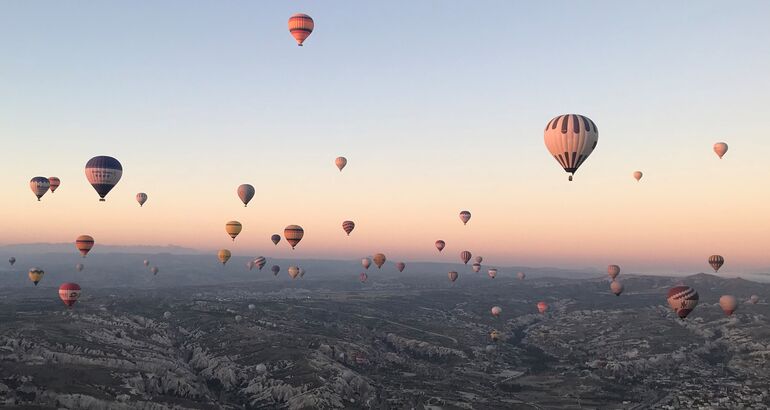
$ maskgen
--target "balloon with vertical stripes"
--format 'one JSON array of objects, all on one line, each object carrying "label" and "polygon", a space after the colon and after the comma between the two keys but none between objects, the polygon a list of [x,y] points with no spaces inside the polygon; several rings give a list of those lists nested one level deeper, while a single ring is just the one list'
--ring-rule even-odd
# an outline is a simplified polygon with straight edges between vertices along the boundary
[{"label": "balloon with vertical stripes", "polygon": [[298,13],[291,16],[288,21],[288,26],[290,33],[294,38],[299,46],[303,46],[304,41],[308,38],[314,29],[314,21],[308,14]]},{"label": "balloon with vertical stripes", "polygon": [[470,260],[472,256],[471,252],[467,251],[462,251],[460,254],[460,259],[464,262],[462,263],[467,264]]},{"label": "balloon with vertical stripes", "polygon": [[544,141],[547,149],[554,158],[565,171],[570,174],[569,178],[572,182],[573,175],[591,154],[598,143],[598,130],[595,124],[587,117],[575,114],[559,115],[552,119],[547,125],[544,132]]}]

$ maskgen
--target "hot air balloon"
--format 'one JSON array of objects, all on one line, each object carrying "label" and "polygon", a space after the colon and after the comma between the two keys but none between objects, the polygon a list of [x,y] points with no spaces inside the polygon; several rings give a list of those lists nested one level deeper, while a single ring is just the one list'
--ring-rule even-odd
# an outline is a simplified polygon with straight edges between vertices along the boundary
[{"label": "hot air balloon", "polygon": [[170,319],[172,315],[171,312],[167,311],[163,313],[163,315],[165,319]]},{"label": "hot air balloon", "polygon": [[303,278],[306,272],[306,270],[304,268],[300,267],[299,270],[299,277],[302,278]]},{"label": "hot air balloon", "polygon": [[154,275],[157,275],[159,271],[159,268],[155,266],[154,266],[150,268],[150,272]]},{"label": "hot air balloon", "polygon": [[277,276],[280,271],[280,267],[277,265],[273,265],[271,268],[271,270],[275,277],[276,276]]},{"label": "hot air balloon", "polygon": [[[501,333],[496,330],[494,330],[490,332],[490,339],[494,342],[498,342],[499,340],[501,335],[499,334]],[[493,349],[491,350],[494,350],[494,346]]]},{"label": "hot air balloon", "polygon": [[16,260],[16,258],[14,257],[10,257],[8,260],[9,263],[12,267],[15,264]]},{"label": "hot air balloon", "polygon": [[293,250],[297,244],[301,241],[304,235],[304,231],[303,228],[297,225],[288,225],[284,230],[284,237],[291,246]]},{"label": "hot air balloon", "polygon": [[548,309],[548,305],[546,302],[542,301],[541,301],[537,303],[537,307],[538,311],[542,314],[546,312]]},{"label": "hot air balloon", "polygon": [[667,299],[668,303],[681,319],[686,318],[689,314],[698,304],[699,298],[697,291],[689,286],[680,285],[671,288],[668,292]]},{"label": "hot air balloon", "polygon": [[749,298],[749,302],[753,304],[757,304],[759,302],[759,298],[758,295],[753,295]]},{"label": "hot air balloon", "polygon": [[236,322],[238,322],[242,321],[242,316],[240,315],[236,315],[234,319],[235,319]]},{"label": "hot air balloon", "polygon": [[253,270],[255,264],[253,260],[249,260],[246,265],[249,271]]},{"label": "hot air balloon", "polygon": [[711,255],[708,260],[708,262],[714,270],[715,274],[719,270],[724,263],[724,259],[722,256],[718,255]]},{"label": "hot air balloon", "polygon": [[297,42],[298,46],[303,46],[303,42],[310,36],[314,28],[314,20],[309,16],[302,13],[298,13],[291,16],[288,21],[288,27],[291,34]]},{"label": "hot air balloon", "polygon": [[718,142],[714,144],[713,149],[720,159],[722,159],[723,155],[728,151],[728,146],[726,143],[722,142]]},{"label": "hot air balloon", "polygon": [[51,193],[54,193],[56,189],[60,186],[61,182],[59,178],[57,177],[48,177],[50,188]]},{"label": "hot air balloon", "polygon": [[458,274],[456,271],[451,271],[449,272],[448,273],[448,277],[451,282],[455,282],[457,279],[459,275]]},{"label": "hot air balloon", "polygon": [[719,304],[722,309],[727,316],[730,316],[737,309],[738,303],[735,297],[731,295],[722,295],[719,300]]},{"label": "hot air balloon", "polygon": [[81,235],[76,238],[76,247],[80,252],[83,258],[87,257],[86,256],[94,246],[94,238],[88,235]]},{"label": "hot air balloon", "polygon": [[480,272],[481,266],[481,264],[476,262],[472,264],[472,268],[473,272],[477,272],[476,273]]},{"label": "hot air balloon", "polygon": [[399,262],[396,264],[396,268],[397,268],[399,272],[403,272],[406,266],[404,262]]},{"label": "hot air balloon", "polygon": [[105,201],[105,196],[111,191],[121,178],[122,174],[122,166],[119,161],[114,158],[107,156],[98,156],[89,160],[85,167],[85,174],[88,181],[96,191],[100,197],[100,201]]},{"label": "hot air balloon", "polygon": [[347,220],[342,223],[342,227],[343,229],[349,237],[350,234],[353,230],[355,226],[355,223],[352,221]]},{"label": "hot air balloon", "polygon": [[339,170],[341,172],[344,167],[345,167],[347,163],[347,159],[344,157],[337,157],[335,160],[335,164]]},{"label": "hot air balloon", "polygon": [[77,272],[82,272],[84,268],[84,264],[80,263],[77,263],[75,267]]},{"label": "hot air balloon", "polygon": [[249,304],[248,307],[249,310],[253,310],[257,307],[253,304]]},{"label": "hot air balloon", "polygon": [[48,178],[38,176],[31,179],[29,185],[30,183],[30,188],[37,198],[39,202],[41,198],[49,189],[50,185]]},{"label": "hot air balloon", "polygon": [[476,256],[474,259],[474,260],[476,263],[481,264],[483,260],[483,257],[481,256]]},{"label": "hot air balloon", "polygon": [[517,272],[517,278],[520,280],[524,280],[526,276],[527,275],[523,272]]},{"label": "hot air balloon", "polygon": [[440,252],[444,249],[446,245],[445,241],[441,240],[437,240],[435,243],[435,245],[439,252]]},{"label": "hot air balloon", "polygon": [[80,296],[81,290],[80,286],[75,283],[63,283],[59,288],[59,296],[60,298],[66,306],[71,307],[75,304]]},{"label": "hot air balloon", "polygon": [[613,280],[610,285],[611,290],[616,296],[620,296],[624,289],[623,285],[618,281],[614,280]]},{"label": "hot air balloon", "polygon": [[254,262],[255,264],[258,268],[260,270],[265,266],[266,262],[266,258],[260,256],[256,258],[255,258]]},{"label": "hot air balloon", "polygon": [[139,203],[140,207],[143,207],[143,204],[147,201],[148,197],[149,196],[145,193],[141,192],[136,194],[136,201]]},{"label": "hot air balloon", "polygon": [[148,267],[150,263],[148,259],[145,259],[143,262],[144,266],[147,267]]},{"label": "hot air balloon", "polygon": [[460,259],[464,262],[462,263],[467,264],[469,260],[470,260],[472,256],[471,252],[467,251],[462,251],[460,254]]},{"label": "hot air balloon", "polygon": [[386,261],[386,257],[385,255],[381,253],[377,253],[372,258],[375,265],[380,269],[385,262]]},{"label": "hot air balloon", "polygon": [[228,221],[225,227],[226,233],[232,238],[233,242],[235,239],[242,230],[242,225],[240,222],[236,221]]},{"label": "hot air balloon", "polygon": [[226,249],[220,249],[217,254],[217,256],[219,260],[222,265],[225,265],[232,255],[230,250]]},{"label": "hot air balloon", "polygon": [[271,241],[276,245],[280,242],[281,238],[281,236],[277,234],[273,234],[271,237]]},{"label": "hot air balloon", "polygon": [[620,267],[617,265],[608,265],[607,271],[609,276],[614,281],[619,274],[620,272]]},{"label": "hot air balloon", "polygon": [[493,279],[496,277],[498,270],[495,268],[490,268],[488,271],[488,276]]},{"label": "hot air balloon", "polygon": [[633,173],[633,177],[638,181],[642,178],[643,174],[641,171],[636,171]]},{"label": "hot air balloon", "polygon": [[363,283],[367,282],[368,276],[365,272],[361,272],[359,276],[359,280]]},{"label": "hot air balloon", "polygon": [[574,114],[556,116],[547,125],[544,132],[544,141],[548,150],[567,173],[571,173],[568,181],[572,181],[574,173],[590,155],[598,143],[598,130],[594,122],[585,116]]},{"label": "hot air balloon", "polygon": [[493,306],[491,309],[491,314],[495,317],[500,317],[498,316],[502,313],[502,309],[501,308],[497,306]]},{"label": "hot air balloon", "polygon": [[469,211],[465,210],[464,210],[460,212],[459,216],[464,225],[466,225],[468,221],[469,221],[471,217],[471,213]]},{"label": "hot air balloon", "polygon": [[368,258],[362,258],[361,263],[364,268],[364,270],[365,268],[367,271],[371,264],[371,260]]},{"label": "hot air balloon", "polygon": [[293,265],[288,268],[288,273],[291,278],[294,279],[299,275],[299,267]]},{"label": "hot air balloon", "polygon": [[42,269],[36,267],[29,269],[28,275],[29,279],[33,282],[35,286],[40,282],[45,273]]},{"label": "hot air balloon", "polygon": [[240,184],[237,189],[237,194],[240,199],[243,203],[245,208],[246,207],[255,194],[255,189],[253,185],[249,184]]}]

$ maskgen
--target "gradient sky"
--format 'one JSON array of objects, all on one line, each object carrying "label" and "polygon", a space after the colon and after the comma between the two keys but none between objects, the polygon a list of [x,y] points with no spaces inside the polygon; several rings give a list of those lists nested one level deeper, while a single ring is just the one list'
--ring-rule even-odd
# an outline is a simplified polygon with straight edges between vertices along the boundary
[{"label": "gradient sky", "polygon": [[[767,123],[770,104],[770,2],[764,1],[520,1],[315,1],[163,1],[103,2],[19,1],[0,2],[0,182],[3,204],[0,214],[0,243],[69,242],[82,233],[92,234],[100,244],[174,244],[206,250],[228,247],[237,255],[291,255],[285,243],[275,249],[268,237],[290,223],[304,226],[307,234],[294,255],[354,258],[382,251],[395,260],[459,260],[458,253],[465,248],[497,265],[600,267],[617,262],[628,272],[664,273],[706,270],[710,253],[725,255],[727,273],[754,272],[770,268],[770,141]],[[590,116],[600,129],[599,144],[572,182],[544,148],[542,130],[553,116],[572,112]],[[84,177],[83,166],[92,155],[114,155],[124,166],[123,179],[102,204]],[[287,31],[286,20],[293,12],[308,12],[317,24],[305,47],[297,47]],[[27,186],[30,177],[60,176],[63,186],[38,204]],[[234,191],[241,182],[256,185],[258,195],[248,208],[243,208]],[[235,245],[224,232],[225,221],[239,219],[245,226]],[[712,151],[713,143],[724,139],[731,149],[721,162]],[[345,218],[357,221],[356,231],[346,239],[340,225]],[[339,154],[349,158],[348,167],[340,174],[332,163]],[[151,197],[142,210],[133,200],[139,190]],[[474,215],[464,228],[457,216],[465,208]],[[432,248],[437,238],[449,244],[441,256]],[[630,176],[637,169],[646,173],[640,184]]]}]

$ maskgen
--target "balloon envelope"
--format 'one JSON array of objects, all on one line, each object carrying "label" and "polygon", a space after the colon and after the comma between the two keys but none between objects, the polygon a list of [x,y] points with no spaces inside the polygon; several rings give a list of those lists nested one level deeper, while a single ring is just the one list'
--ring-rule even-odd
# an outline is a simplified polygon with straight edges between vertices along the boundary
[{"label": "balloon envelope", "polygon": [[520,281],[521,280],[525,279],[526,275],[524,272],[517,272],[517,277]]},{"label": "balloon envelope", "polygon": [[493,306],[491,309],[491,313],[494,317],[498,317],[501,314],[502,310],[501,308],[497,306]]},{"label": "balloon envelope", "polygon": [[708,260],[708,262],[714,270],[715,274],[719,270],[724,263],[725,261],[723,257],[719,255],[711,255]]},{"label": "balloon envelope", "polygon": [[488,276],[493,279],[496,277],[498,270],[495,268],[490,268],[488,271]]},{"label": "balloon envelope", "polygon": [[620,271],[620,267],[617,265],[608,265],[607,271],[610,278],[613,280],[619,275]]},{"label": "balloon envelope", "polygon": [[622,293],[624,289],[622,284],[619,281],[613,280],[610,285],[610,288],[613,293],[617,296],[618,296]]},{"label": "balloon envelope", "polygon": [[284,230],[284,237],[291,246],[293,250],[297,244],[301,241],[304,235],[304,231],[302,227],[298,225],[288,225]]},{"label": "balloon envelope", "polygon": [[242,225],[240,222],[236,221],[228,221],[225,227],[226,233],[232,238],[233,242],[235,239],[239,234],[242,230]]},{"label": "balloon envelope", "polygon": [[42,269],[36,267],[29,269],[28,275],[29,279],[33,282],[35,286],[40,282],[45,273]]},{"label": "balloon envelope", "polygon": [[59,178],[57,177],[48,177],[50,188],[51,193],[54,193],[56,189],[60,186],[61,182]]},{"label": "balloon envelope", "polygon": [[155,266],[151,267],[153,268],[150,268],[151,273],[153,273],[153,275],[157,275],[158,271],[159,273],[159,268]]},{"label": "balloon envelope", "polygon": [[399,262],[396,264],[396,268],[397,268],[399,272],[403,272],[404,268],[405,270],[406,264],[403,262]]},{"label": "balloon envelope", "polygon": [[460,254],[460,259],[464,262],[462,263],[467,264],[469,260],[470,260],[472,256],[471,252],[467,251],[462,251]]},{"label": "balloon envelope", "polygon": [[141,192],[136,194],[136,200],[139,204],[141,208],[146,201],[147,201],[148,197],[146,193]]},{"label": "balloon envelope", "polygon": [[344,157],[340,157],[342,156],[335,158],[335,164],[339,170],[341,172],[344,167],[345,167],[347,163],[347,159]]},{"label": "balloon envelope", "polygon": [[89,160],[85,167],[85,174],[88,181],[96,191],[100,197],[100,201],[105,201],[105,196],[111,191],[121,178],[123,170],[122,166],[118,160],[112,157],[106,156],[98,156]]},{"label": "balloon envelope", "polygon": [[633,177],[638,181],[642,178],[643,174],[641,171],[636,171],[633,173]]},{"label": "balloon envelope", "polygon": [[260,270],[265,266],[266,262],[266,258],[262,256],[258,256],[260,257],[255,258],[254,262],[255,264],[258,268]]},{"label": "balloon envelope", "polygon": [[538,310],[541,314],[546,312],[548,309],[548,304],[543,301],[541,301],[537,303],[537,308]]},{"label": "balloon envelope", "polygon": [[84,270],[84,264],[80,263],[79,263],[75,265],[76,271],[81,272]]},{"label": "balloon envelope", "polygon": [[449,273],[448,271],[448,277],[451,282],[455,282],[458,278],[459,277],[458,272],[454,271],[450,271]]},{"label": "balloon envelope", "polygon": [[369,268],[371,264],[371,260],[368,258],[362,258],[361,263],[365,270]]},{"label": "balloon envelope", "polygon": [[217,254],[218,259],[221,264],[225,265],[232,255],[230,250],[226,249],[220,249]]},{"label": "balloon envelope", "polygon": [[687,317],[692,310],[697,306],[699,299],[700,298],[696,290],[688,286],[681,285],[675,286],[669,289],[667,297],[667,300],[672,309],[676,312],[679,317],[683,319]]},{"label": "balloon envelope", "polygon": [[386,257],[385,255],[381,253],[377,253],[372,258],[375,265],[380,269],[385,262],[386,261]]},{"label": "balloon envelope", "polygon": [[314,21],[308,14],[298,13],[291,16],[288,21],[288,26],[290,33],[294,38],[299,46],[303,46],[304,41],[310,36],[314,28]]},{"label": "balloon envelope", "polygon": [[737,309],[738,305],[737,299],[731,295],[722,295],[719,300],[719,304],[722,309],[727,316],[731,316],[736,309]]},{"label": "balloon envelope", "polygon": [[48,178],[38,176],[31,179],[29,184],[30,188],[37,198],[39,202],[41,198],[49,189],[50,185]]},{"label": "balloon envelope", "polygon": [[726,143],[722,142],[718,142],[714,144],[713,149],[720,159],[725,155],[728,150],[728,146]]},{"label": "balloon envelope", "polygon": [[294,279],[299,275],[299,267],[293,265],[288,268],[288,273],[291,278]]},{"label": "balloon envelope", "polygon": [[247,184],[241,184],[237,189],[237,194],[240,199],[243,203],[245,208],[251,200],[255,194],[255,189],[253,185]]},{"label": "balloon envelope", "polygon": [[445,241],[441,240],[437,240],[435,243],[435,245],[439,252],[440,252],[444,249],[446,245]]},{"label": "balloon envelope", "polygon": [[464,225],[466,225],[468,221],[469,221],[471,217],[471,213],[469,211],[465,210],[464,210],[460,212],[459,216]]},{"label": "balloon envelope", "polygon": [[75,244],[84,259],[93,247],[95,243],[94,238],[89,235],[81,235],[76,238]]},{"label": "balloon envelope", "polygon": [[347,220],[342,223],[342,227],[346,234],[349,236],[350,234],[353,230],[355,226],[355,223],[352,221]]},{"label": "balloon envelope", "polygon": [[547,149],[554,158],[565,171],[570,174],[569,180],[572,181],[572,176],[594,150],[598,142],[598,130],[595,124],[587,117],[575,114],[568,114],[555,117],[548,123],[544,131],[544,141]]},{"label": "balloon envelope", "polygon": [[76,303],[80,296],[81,290],[80,286],[75,283],[63,283],[59,289],[59,296],[60,298],[66,306],[71,307]]}]

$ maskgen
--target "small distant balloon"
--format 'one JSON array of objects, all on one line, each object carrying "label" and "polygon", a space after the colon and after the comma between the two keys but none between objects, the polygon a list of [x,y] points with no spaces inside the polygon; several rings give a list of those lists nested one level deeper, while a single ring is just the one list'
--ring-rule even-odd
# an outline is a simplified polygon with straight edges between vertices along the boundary
[{"label": "small distant balloon", "polygon": [[236,221],[228,221],[225,227],[226,233],[232,238],[233,242],[235,239],[239,234],[242,230],[242,225],[240,222]]},{"label": "small distant balloon", "polygon": [[368,277],[368,276],[365,272],[361,272],[363,273],[360,273],[359,278],[360,282],[365,283],[367,281]]},{"label": "small distant balloon", "polygon": [[483,261],[483,257],[481,256],[476,256],[474,259],[475,262],[479,264],[481,264]]},{"label": "small distant balloon", "polygon": [[541,301],[537,303],[537,307],[538,311],[542,314],[546,312],[547,311],[549,306],[548,305],[546,302],[542,301]]},{"label": "small distant balloon", "polygon": [[488,276],[493,279],[496,277],[498,270],[495,268],[490,268],[488,271]]},{"label": "small distant balloon", "polygon": [[526,274],[525,273],[520,271],[521,272],[517,272],[517,278],[520,280],[524,280],[526,278]]},{"label": "small distant balloon", "polygon": [[672,287],[668,292],[667,299],[670,306],[677,314],[681,319],[685,319],[697,305],[699,301],[699,296],[696,290],[688,286],[681,285]]},{"label": "small distant balloon", "polygon": [[273,265],[271,268],[271,270],[275,277],[276,276],[277,276],[280,271],[280,266],[276,265]]},{"label": "small distant balloon", "polygon": [[288,225],[284,230],[284,237],[290,245],[293,250],[300,241],[301,241],[304,236],[304,231],[302,227],[298,225]]},{"label": "small distant balloon", "polygon": [[502,313],[502,309],[498,306],[493,306],[491,309],[491,314],[495,317],[500,317],[498,316]]},{"label": "small distant balloon", "polygon": [[230,250],[226,249],[220,249],[217,254],[218,259],[221,264],[225,265],[232,255]]},{"label": "small distant balloon", "polygon": [[145,259],[143,262],[144,266],[147,267],[149,266],[150,262],[148,259]]},{"label": "small distant balloon", "polygon": [[406,264],[403,262],[399,262],[396,264],[396,268],[397,268],[399,272],[403,272],[404,268],[405,270]]},{"label": "small distant balloon", "polygon": [[439,252],[440,252],[444,249],[446,245],[445,241],[441,240],[437,240],[435,243],[435,245]]},{"label": "small distant balloon", "polygon": [[258,268],[260,270],[265,266],[266,262],[266,258],[262,256],[258,256],[260,257],[255,258],[254,262],[255,264]]},{"label": "small distant balloon", "polygon": [[734,296],[730,295],[722,295],[719,300],[719,304],[725,314],[728,316],[732,315],[737,308],[738,304],[737,300]]},{"label": "small distant balloon", "polygon": [[78,284],[74,283],[63,283],[59,289],[59,296],[60,298],[66,306],[71,307],[76,303],[80,296],[81,288]]},{"label": "small distant balloon", "polygon": [[242,321],[242,316],[240,315],[236,315],[234,319],[235,319],[236,322],[238,322]]},{"label": "small distant balloon", "polygon": [[12,267],[15,264],[16,260],[16,258],[14,257],[10,257],[8,260],[9,263]]},{"label": "small distant balloon", "polygon": [[164,311],[163,317],[166,319],[170,319],[172,315],[171,312],[167,311],[165,313]]},{"label": "small distant balloon", "polygon": [[345,233],[349,236],[355,227],[355,223],[352,221],[347,220],[342,223],[342,227]]},{"label": "small distant balloon", "polygon": [[386,256],[382,253],[377,253],[372,258],[374,263],[378,268],[379,269],[382,267],[386,260]]},{"label": "small distant balloon", "polygon": [[361,263],[364,269],[368,270],[371,264],[371,260],[368,258],[362,258]]},{"label": "small distant balloon", "polygon": [[464,262],[462,263],[467,264],[470,260],[472,256],[471,252],[467,251],[462,251],[460,254],[460,259]]},{"label": "small distant balloon", "polygon": [[145,193],[141,192],[136,194],[136,201],[139,203],[140,207],[143,207],[143,204],[147,201],[148,197],[149,196]]},{"label": "small distant balloon", "polygon": [[299,274],[299,267],[293,265],[288,268],[288,273],[291,278],[291,279],[295,279]]},{"label": "small distant balloon", "polygon": [[471,213],[469,211],[465,210],[462,210],[459,215],[460,219],[463,223],[465,225],[467,224],[471,217]]},{"label": "small distant balloon", "polygon": [[41,268],[34,267],[29,270],[28,275],[29,279],[33,282],[35,286],[40,282],[45,273]]},{"label": "small distant balloon", "polygon": [[711,255],[708,260],[708,262],[714,270],[716,274],[720,268],[721,268],[725,261],[723,257],[720,255]]},{"label": "small distant balloon", "polygon": [[458,272],[454,271],[450,271],[449,273],[448,271],[448,277],[450,281],[454,283],[458,278],[459,277]]},{"label": "small distant balloon", "polygon": [[310,36],[314,28],[314,21],[308,14],[298,13],[291,16],[288,21],[288,26],[290,33],[294,38],[299,46],[303,46],[304,41]]},{"label": "small distant balloon", "polygon": [[95,243],[94,238],[89,235],[81,235],[76,238],[75,246],[81,254],[84,259],[93,247]]},{"label": "small distant balloon", "polygon": [[347,159],[344,157],[340,157],[342,156],[335,158],[335,164],[339,170],[341,172],[343,169],[347,164]]},{"label": "small distant balloon", "polygon": [[636,171],[633,173],[633,177],[638,181],[642,178],[643,174],[641,171]]},{"label": "small distant balloon", "polygon": [[481,264],[477,262],[474,262],[472,265],[472,270],[477,273],[480,272],[481,268]]},{"label": "small distant balloon", "polygon": [[607,271],[609,276],[612,280],[616,279],[620,272],[620,267],[617,265],[608,265]]},{"label": "small distant balloon", "polygon": [[40,201],[42,196],[49,190],[50,184],[48,178],[38,176],[31,179],[29,184],[30,188],[37,198],[38,201]]},{"label": "small distant balloon", "polygon": [[276,245],[280,242],[281,238],[282,237],[278,234],[273,234],[271,237],[271,241]]},{"label": "small distant balloon", "polygon": [[159,271],[159,268],[155,266],[153,266],[150,270],[153,275],[157,275]]},{"label": "small distant balloon", "polygon": [[618,281],[617,280],[613,280],[610,285],[611,290],[616,296],[620,296],[624,289],[623,285]]},{"label": "small distant balloon", "polygon": [[245,208],[251,200],[255,194],[255,189],[253,185],[249,184],[240,184],[237,189],[237,194],[240,199],[243,203]]},{"label": "small distant balloon", "polygon": [[721,160],[728,150],[728,146],[726,143],[722,142],[718,142],[714,144],[713,149],[714,151]]},{"label": "small distant balloon", "polygon": [[51,193],[54,193],[61,183],[60,179],[57,177],[48,177],[50,188]]},{"label": "small distant balloon", "polygon": [[77,263],[75,267],[77,272],[82,272],[84,269],[85,265],[81,263]]},{"label": "small distant balloon", "polygon": [[751,295],[750,299],[749,297],[749,302],[752,304],[757,304],[759,301],[759,296],[757,295]]}]

